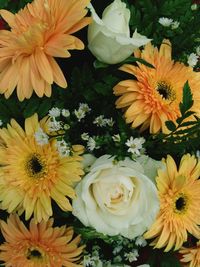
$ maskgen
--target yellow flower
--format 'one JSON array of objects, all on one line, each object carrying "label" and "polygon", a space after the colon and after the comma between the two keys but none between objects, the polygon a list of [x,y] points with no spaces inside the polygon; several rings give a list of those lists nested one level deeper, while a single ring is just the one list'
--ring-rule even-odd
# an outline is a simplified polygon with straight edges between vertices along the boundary
[{"label": "yellow flower", "polygon": [[181,262],[186,263],[187,263],[187,267],[200,267],[200,241],[198,241],[196,245],[196,247],[188,248],[184,248],[184,247],[180,249],[179,253],[183,254],[183,258],[181,258]]},{"label": "yellow flower", "polygon": [[84,18],[87,12],[86,7],[90,0],[35,0],[29,4],[15,15],[8,11],[4,10],[0,10],[0,14],[9,25],[11,27],[11,31],[4,30],[0,31],[0,93],[5,94],[6,99],[10,97],[14,90],[17,86],[17,95],[20,101],[31,97],[34,90],[40,98],[44,95],[51,96],[51,86],[54,82],[63,88],[68,87],[64,76],[54,57],[66,58],[71,56],[68,50],[77,49],[84,49],[84,44],[76,37],[71,35],[90,23],[91,18]]},{"label": "yellow flower", "polygon": [[78,247],[80,240],[80,235],[73,239],[74,232],[71,227],[66,228],[66,226],[58,227],[53,227],[53,219],[51,219],[46,222],[42,221],[36,225],[32,218],[28,229],[19,218],[17,215],[10,215],[7,222],[1,221],[1,230],[6,242],[0,245],[0,260],[4,262],[6,267],[42,267],[46,266],[53,267],[79,267],[83,266],[76,263],[79,262],[84,246]]},{"label": "yellow flower", "polygon": [[116,107],[125,109],[125,113],[124,115],[127,123],[130,123],[133,128],[140,126],[140,130],[143,131],[149,128],[150,133],[154,134],[160,131],[167,132],[165,124],[166,121],[171,120],[175,122],[178,116],[180,116],[179,103],[182,101],[183,89],[184,84],[188,81],[193,95],[194,104],[192,110],[200,117],[200,73],[194,72],[192,68],[185,65],[179,62],[174,62],[171,58],[171,45],[168,40],[164,40],[159,51],[151,43],[147,44],[142,52],[137,51],[135,54],[136,57],[140,57],[153,65],[156,68],[150,68],[141,63],[137,63],[138,67],[128,64],[123,65],[120,69],[135,76],[137,80],[125,80],[118,83],[114,88],[114,94],[120,96],[116,103]]},{"label": "yellow flower", "polygon": [[178,249],[182,246],[183,242],[187,241],[188,232],[198,238],[200,238],[200,230],[198,225],[200,225],[200,179],[199,181],[200,173],[200,164],[195,157],[187,154],[182,157],[179,168],[178,170],[175,163],[170,156],[167,157],[166,162],[166,170],[158,170],[158,176],[156,180],[159,193],[160,205],[160,210],[155,222],[153,224],[150,229],[144,236],[148,239],[155,238],[152,244],[156,248],[166,247],[164,251],[170,251],[174,246],[174,250]]},{"label": "yellow flower", "polygon": [[75,193],[73,187],[74,183],[80,180],[80,177],[83,173],[80,161],[81,161],[79,146],[74,146],[74,155],[66,157],[61,157],[58,152],[55,144],[55,140],[50,139],[47,144],[41,145],[36,142],[34,135],[38,128],[40,127],[44,130],[47,126],[48,121],[44,120],[38,123],[38,116],[36,114],[25,120],[25,130],[23,130],[17,122],[13,118],[7,128],[0,129],[0,137],[2,140],[0,147],[0,194],[1,208],[8,211],[10,213],[16,210],[21,212],[25,211],[25,217],[27,221],[34,212],[35,221],[40,222],[43,218],[46,222],[52,214],[51,198],[53,199],[62,210],[71,212],[72,208],[68,198],[75,198]]}]

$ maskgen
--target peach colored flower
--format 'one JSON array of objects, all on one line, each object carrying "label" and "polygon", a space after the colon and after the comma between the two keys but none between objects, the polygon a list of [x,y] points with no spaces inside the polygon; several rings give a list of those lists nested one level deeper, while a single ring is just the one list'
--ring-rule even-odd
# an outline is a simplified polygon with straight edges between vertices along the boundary
[{"label": "peach colored flower", "polygon": [[53,82],[64,88],[68,86],[63,73],[53,57],[67,58],[71,56],[68,50],[77,49],[83,49],[84,45],[82,41],[71,35],[90,23],[91,18],[85,17],[87,12],[86,7],[90,0],[35,0],[27,5],[15,15],[6,10],[0,10],[0,14],[9,25],[11,30],[4,30],[0,31],[0,93],[4,94],[6,98],[10,97],[16,87],[18,97],[20,101],[31,97],[34,90],[40,98],[44,95],[51,96],[51,90]]}]

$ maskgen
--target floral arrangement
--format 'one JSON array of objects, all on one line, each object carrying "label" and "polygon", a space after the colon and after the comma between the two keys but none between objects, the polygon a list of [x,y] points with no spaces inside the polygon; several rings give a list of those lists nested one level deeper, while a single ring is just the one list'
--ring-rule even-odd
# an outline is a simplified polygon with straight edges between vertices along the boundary
[{"label": "floral arrangement", "polygon": [[187,0],[35,0],[2,0],[0,4],[0,208],[0,266],[13,267],[193,267],[200,267],[200,26],[200,2]]}]

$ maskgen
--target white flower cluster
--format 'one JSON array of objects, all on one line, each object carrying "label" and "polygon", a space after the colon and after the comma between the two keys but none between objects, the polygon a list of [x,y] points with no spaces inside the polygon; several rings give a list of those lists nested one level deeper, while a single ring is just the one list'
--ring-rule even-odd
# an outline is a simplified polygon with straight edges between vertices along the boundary
[{"label": "white flower cluster", "polygon": [[48,144],[49,140],[49,136],[45,133],[41,127],[40,126],[36,132],[35,132],[34,136],[37,143],[42,146],[43,145]]},{"label": "white flower cluster", "polygon": [[67,118],[71,115],[70,114],[69,110],[65,109],[62,109],[62,110],[56,107],[53,107],[53,108],[49,110],[48,114],[50,118],[49,125],[49,131],[52,132],[56,132],[61,130],[62,129],[68,130],[71,127],[67,124],[62,123],[64,122],[58,120],[58,116],[59,118],[62,114],[63,117]]},{"label": "white flower cluster", "polygon": [[114,124],[113,118],[108,119],[103,116],[105,115],[101,115],[97,117],[96,117],[94,121],[93,120],[93,124],[95,124],[100,127],[104,127],[108,125],[108,126],[112,127]]},{"label": "white flower cluster", "polygon": [[85,119],[86,114],[90,112],[91,110],[88,105],[89,104],[84,103],[80,103],[79,106],[79,108],[74,110],[74,113],[78,120],[79,121],[81,121],[84,117]]},{"label": "white flower cluster", "polygon": [[179,27],[180,23],[181,22],[175,21],[173,19],[165,17],[160,17],[162,18],[159,18],[158,22],[164,27],[171,27],[172,30],[177,29]]},{"label": "white flower cluster", "polygon": [[1,119],[0,122],[0,128],[3,124],[2,120]]},{"label": "white flower cluster", "polygon": [[135,156],[140,156],[142,151],[143,153],[144,151],[143,146],[141,146],[145,143],[145,139],[143,137],[139,138],[133,138],[131,135],[130,140],[129,138],[125,144],[130,148],[128,148],[128,152],[129,152]]},{"label": "white flower cluster", "polygon": [[137,261],[138,256],[139,257],[138,251],[139,250],[135,249],[130,252],[124,254],[125,259],[131,263],[134,261]]},{"label": "white flower cluster", "polygon": [[57,140],[56,143],[56,147],[58,151],[60,156],[62,157],[66,157],[70,156],[71,152],[71,148],[69,144],[66,143],[64,139],[60,139],[62,140]]},{"label": "white flower cluster", "polygon": [[196,49],[196,53],[192,53],[189,55],[188,56],[187,61],[188,65],[194,68],[200,59],[200,47],[199,45]]}]

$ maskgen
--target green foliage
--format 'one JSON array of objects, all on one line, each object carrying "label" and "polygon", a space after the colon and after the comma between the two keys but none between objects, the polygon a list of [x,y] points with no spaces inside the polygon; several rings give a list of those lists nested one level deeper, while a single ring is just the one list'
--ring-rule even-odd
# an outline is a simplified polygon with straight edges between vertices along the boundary
[{"label": "green foliage", "polygon": [[[197,36],[200,36],[200,31],[199,27],[200,23],[199,8],[195,11],[191,11],[191,6],[192,2],[188,0],[167,0],[169,1],[161,0],[136,0],[133,5],[130,1],[126,1],[131,12],[130,26],[133,32],[137,28],[138,32],[151,38],[153,43],[157,46],[161,43],[164,38],[168,38],[172,42],[173,48],[173,57],[180,60],[181,58],[185,60],[183,55],[191,53],[198,44],[197,40]],[[181,23],[178,28],[174,29],[170,27],[164,27],[158,23],[159,18],[164,17],[170,18]]]},{"label": "green foliage", "polygon": [[195,153],[200,147],[200,119],[194,116],[194,112],[191,111],[193,104],[192,94],[188,82],[186,82],[183,89],[183,94],[182,101],[179,106],[180,107],[181,115],[176,121],[176,124],[172,121],[167,121],[166,124],[167,127],[170,132],[169,134],[160,133],[149,138],[149,140],[146,145],[148,150],[150,154],[150,150],[154,148],[152,147],[157,147],[154,156],[159,157],[169,154],[175,157],[181,157],[185,152],[191,153]]}]

